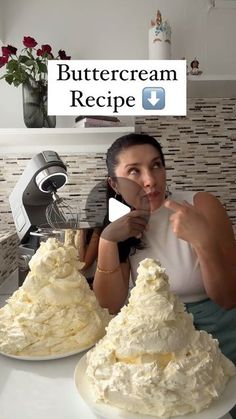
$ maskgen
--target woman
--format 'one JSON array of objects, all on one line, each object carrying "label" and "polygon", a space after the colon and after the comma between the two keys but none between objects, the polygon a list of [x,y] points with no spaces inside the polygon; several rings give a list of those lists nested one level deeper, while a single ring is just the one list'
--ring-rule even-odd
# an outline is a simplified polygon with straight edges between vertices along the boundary
[{"label": "woman", "polygon": [[171,290],[177,294],[186,305],[187,310],[193,314],[196,328],[206,330],[219,340],[222,351],[236,364],[236,247],[232,227],[226,212],[217,198],[206,192],[191,192],[173,193],[168,196],[166,182],[165,162],[160,144],[151,136],[138,134],[130,134],[116,140],[107,152],[107,161],[109,190],[115,195],[122,196],[125,202],[131,206],[132,211],[106,226],[102,233],[99,243],[98,263],[93,286],[96,295],[101,305],[108,308],[111,313],[117,313],[126,301],[128,294],[130,273],[134,280],[139,262],[146,257],[151,257],[159,260],[169,276]]}]

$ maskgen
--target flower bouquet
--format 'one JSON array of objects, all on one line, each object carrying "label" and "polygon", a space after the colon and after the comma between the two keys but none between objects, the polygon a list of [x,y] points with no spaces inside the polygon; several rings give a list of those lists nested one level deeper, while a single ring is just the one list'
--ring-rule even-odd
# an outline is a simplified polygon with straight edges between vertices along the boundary
[{"label": "flower bouquet", "polygon": [[23,88],[23,101],[24,121],[27,127],[55,127],[56,121],[55,116],[47,116],[47,64],[48,60],[55,59],[69,60],[71,57],[67,55],[64,50],[59,50],[56,56],[52,53],[51,45],[45,44],[40,47],[42,48],[37,47],[38,44],[34,38],[27,36],[23,37],[23,43],[24,47],[18,55],[17,48],[11,45],[3,46],[2,49],[2,56],[0,56],[0,68],[5,66],[6,72],[0,79],[5,79],[8,84],[13,85],[17,87],[22,84]]}]

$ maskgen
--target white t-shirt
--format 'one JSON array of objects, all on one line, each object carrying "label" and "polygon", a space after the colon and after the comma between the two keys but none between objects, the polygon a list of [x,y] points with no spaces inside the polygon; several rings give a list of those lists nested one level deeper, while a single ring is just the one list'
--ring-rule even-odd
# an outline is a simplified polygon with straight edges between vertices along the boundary
[{"label": "white t-shirt", "polygon": [[[143,240],[145,248],[141,250],[137,249],[135,254],[129,257],[131,268],[131,287],[133,286],[137,275],[137,269],[140,261],[146,258],[152,258],[160,261],[161,265],[166,269],[166,272],[169,277],[170,287],[171,291],[178,295],[183,302],[193,302],[200,301],[207,298],[207,296],[202,279],[199,263],[195,252],[189,243],[176,237],[172,230],[171,224],[168,217],[174,212],[162,205],[160,208],[152,213],[149,220],[149,228],[145,231]],[[178,202],[185,200],[192,204],[194,196],[196,192],[187,192],[175,192],[170,195],[170,199],[176,200]]]}]

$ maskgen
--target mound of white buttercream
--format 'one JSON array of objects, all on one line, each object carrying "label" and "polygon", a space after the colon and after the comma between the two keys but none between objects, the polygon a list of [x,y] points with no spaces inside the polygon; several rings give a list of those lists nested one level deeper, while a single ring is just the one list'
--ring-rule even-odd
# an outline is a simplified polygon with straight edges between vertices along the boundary
[{"label": "mound of white buttercream", "polygon": [[236,369],[231,361],[224,356],[219,349],[218,342],[204,331],[198,331],[194,329],[192,315],[186,312],[183,304],[169,290],[168,278],[160,264],[152,259],[145,259],[140,263],[136,285],[132,290],[128,305],[122,308],[121,312],[109,323],[106,336],[88,354],[88,365],[86,373],[94,389],[96,400],[111,404],[129,411],[153,415],[157,417],[168,417],[186,414],[190,412],[198,412],[205,408],[224,391],[225,386],[230,377],[236,373]]},{"label": "mound of white buttercream", "polygon": [[0,351],[6,353],[17,355],[26,355],[39,356],[59,354],[76,351],[93,344],[105,334],[105,328],[110,320],[110,316],[107,310],[100,307],[94,294],[90,289],[85,277],[79,271],[83,265],[78,261],[77,250],[72,246],[65,246],[54,238],[49,238],[46,242],[42,242],[40,247],[30,261],[30,271],[24,283],[9,299],[6,304],[0,311]]}]

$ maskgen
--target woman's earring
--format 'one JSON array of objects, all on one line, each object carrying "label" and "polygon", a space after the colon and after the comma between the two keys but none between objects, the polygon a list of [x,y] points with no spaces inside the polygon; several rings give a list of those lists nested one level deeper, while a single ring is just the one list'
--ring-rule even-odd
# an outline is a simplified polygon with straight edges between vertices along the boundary
[{"label": "woman's earring", "polygon": [[167,184],[165,194],[165,199],[166,199],[171,195],[171,191],[170,193],[169,189]]},{"label": "woman's earring", "polygon": [[115,199],[119,200],[120,202],[124,203],[124,200],[121,194],[117,191],[116,192],[114,198]]}]

